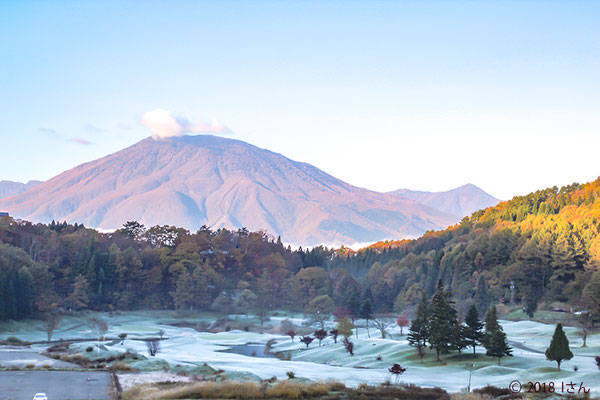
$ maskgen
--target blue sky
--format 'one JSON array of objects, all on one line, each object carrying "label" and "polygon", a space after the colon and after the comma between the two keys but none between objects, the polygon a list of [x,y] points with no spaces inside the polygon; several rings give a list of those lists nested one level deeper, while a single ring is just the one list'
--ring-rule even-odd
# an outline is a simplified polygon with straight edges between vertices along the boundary
[{"label": "blue sky", "polygon": [[151,135],[149,128],[138,123],[145,112],[161,108],[195,120],[217,120],[233,132],[225,135],[310,163],[347,182],[379,191],[398,189],[445,190],[470,182],[478,185],[497,197],[506,198],[544,187],[594,179],[600,174],[600,45],[600,2],[588,1],[296,1],[164,1],[158,2],[0,1],[0,139],[0,180],[47,179],[76,165],[116,151]]}]

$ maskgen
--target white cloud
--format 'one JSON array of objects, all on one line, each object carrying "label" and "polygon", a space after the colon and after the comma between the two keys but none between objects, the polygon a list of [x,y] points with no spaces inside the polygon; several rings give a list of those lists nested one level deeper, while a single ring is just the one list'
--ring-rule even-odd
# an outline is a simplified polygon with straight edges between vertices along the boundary
[{"label": "white cloud", "polygon": [[144,113],[140,121],[141,124],[151,129],[153,139],[158,139],[172,137],[183,136],[188,133],[213,133],[222,134],[231,133],[230,129],[214,119],[209,123],[202,121],[191,121],[186,117],[182,115],[173,115],[170,111],[162,109],[157,109],[152,111]]}]

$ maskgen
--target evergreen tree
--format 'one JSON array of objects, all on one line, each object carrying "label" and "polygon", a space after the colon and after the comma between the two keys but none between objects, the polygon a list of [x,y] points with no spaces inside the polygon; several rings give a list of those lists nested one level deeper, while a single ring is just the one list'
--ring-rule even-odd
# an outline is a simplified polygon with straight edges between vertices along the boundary
[{"label": "evergreen tree", "polygon": [[505,356],[512,356],[512,349],[508,344],[506,335],[497,320],[497,314],[496,307],[494,306],[487,311],[485,319],[485,332],[482,340],[483,344],[486,349],[486,354],[489,356],[498,358],[498,366],[501,362],[501,358]]},{"label": "evergreen tree", "polygon": [[366,323],[365,324],[367,330],[368,336],[370,339],[369,326],[369,322],[372,318],[372,308],[370,298],[366,297],[361,306],[360,313],[360,318],[364,319]]},{"label": "evergreen tree", "polygon": [[468,327],[464,325],[460,319],[457,319],[453,332],[453,336],[452,347],[456,350],[461,354],[462,350],[469,346],[470,344],[466,337],[466,331]]},{"label": "evergreen tree", "polygon": [[357,289],[352,289],[350,294],[348,297],[346,305],[347,308],[350,312],[350,316],[353,323],[357,317],[359,317],[361,305],[360,300],[360,295]]},{"label": "evergreen tree", "polygon": [[464,336],[469,346],[473,347],[473,354],[475,358],[476,352],[476,346],[481,343],[483,335],[483,323],[479,319],[479,314],[475,304],[472,304],[466,316],[465,321],[466,326],[464,332]]},{"label": "evergreen tree", "polygon": [[547,359],[551,361],[556,361],[558,366],[558,370],[560,371],[560,365],[563,360],[569,360],[573,357],[573,353],[569,350],[569,342],[565,334],[561,323],[558,323],[552,338],[550,345],[545,353]]},{"label": "evergreen tree", "polygon": [[415,316],[412,320],[407,337],[407,339],[410,345],[416,347],[420,356],[423,356],[423,350],[426,346],[429,335],[429,319],[430,305],[426,294],[423,292],[422,301],[418,304]]},{"label": "evergreen tree", "polygon": [[445,291],[441,278],[438,283],[437,291],[432,299],[431,310],[430,328],[428,340],[431,348],[436,350],[436,360],[440,361],[440,354],[447,354],[453,348],[455,341],[455,329],[457,324],[456,311],[453,306],[450,293]]}]

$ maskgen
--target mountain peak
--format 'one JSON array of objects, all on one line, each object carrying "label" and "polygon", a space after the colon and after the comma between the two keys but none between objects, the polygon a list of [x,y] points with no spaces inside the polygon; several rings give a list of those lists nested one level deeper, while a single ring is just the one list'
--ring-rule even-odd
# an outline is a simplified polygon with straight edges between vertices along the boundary
[{"label": "mountain peak", "polygon": [[441,192],[414,191],[407,189],[400,189],[388,193],[426,205],[443,212],[455,215],[459,219],[481,209],[498,204],[500,200],[493,197],[477,186],[470,183],[468,183],[457,188]]},{"label": "mountain peak", "polygon": [[180,226],[194,230],[205,224],[214,227],[263,229],[289,243],[304,245],[331,244],[351,244],[357,242],[369,242],[390,238],[416,237],[429,229],[438,229],[459,221],[456,217],[424,205],[392,195],[375,192],[353,186],[334,177],[309,164],[293,161],[281,155],[235,139],[211,135],[193,135],[156,140],[150,137],[118,152],[73,168],[19,195],[0,200],[0,209],[8,211],[17,217],[42,222],[65,220],[103,229],[116,229],[129,220],[136,220],[148,226],[166,224]]}]

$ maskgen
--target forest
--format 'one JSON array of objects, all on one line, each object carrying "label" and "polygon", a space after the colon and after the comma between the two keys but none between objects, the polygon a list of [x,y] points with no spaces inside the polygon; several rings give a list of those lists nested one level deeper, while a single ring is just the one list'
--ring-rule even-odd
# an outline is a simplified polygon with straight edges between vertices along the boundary
[{"label": "forest", "polygon": [[584,310],[593,325],[600,319],[600,240],[598,233],[600,221],[600,178],[594,182],[538,191],[477,212],[445,230],[428,232],[418,239],[379,243],[356,252],[343,247],[338,249],[322,247],[293,249],[265,233],[203,227],[194,232],[171,226],[146,227],[132,220],[113,233],[102,233],[77,224],[58,223],[38,224],[5,217],[0,218],[0,320],[50,316],[58,310],[85,310],[178,309],[263,314],[277,308],[298,311],[327,313],[342,312],[358,317],[362,313],[403,313],[411,316],[423,296],[432,297],[440,280],[452,296],[459,314],[465,316],[473,303],[482,316],[492,304],[522,305],[531,317],[539,307],[557,306]]}]

